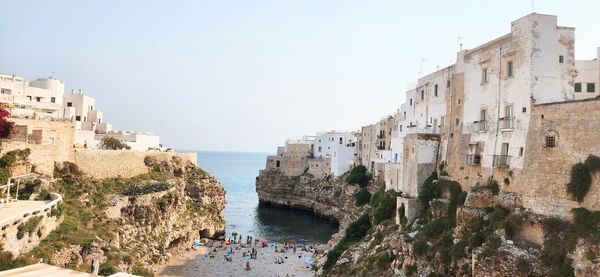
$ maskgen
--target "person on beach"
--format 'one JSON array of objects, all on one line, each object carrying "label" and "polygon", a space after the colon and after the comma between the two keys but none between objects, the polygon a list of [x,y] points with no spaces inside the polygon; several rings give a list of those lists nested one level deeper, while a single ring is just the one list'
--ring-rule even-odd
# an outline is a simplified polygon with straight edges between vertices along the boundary
[{"label": "person on beach", "polygon": [[247,261],[246,264],[246,268],[245,269],[246,271],[250,271],[251,270],[249,261]]}]

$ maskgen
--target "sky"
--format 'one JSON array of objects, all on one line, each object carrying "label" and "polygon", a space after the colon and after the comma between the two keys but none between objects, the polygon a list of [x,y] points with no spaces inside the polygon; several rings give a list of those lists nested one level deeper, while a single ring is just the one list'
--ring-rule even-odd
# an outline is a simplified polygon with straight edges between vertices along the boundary
[{"label": "sky", "polygon": [[[510,22],[532,12],[532,2],[524,0],[482,1],[392,1],[312,0],[284,1],[280,0],[200,1],[61,1],[0,0],[0,72],[22,76],[29,80],[50,75],[65,82],[68,91],[81,89],[96,99],[96,108],[104,112],[104,121],[112,123],[114,129],[147,131],[160,135],[162,145],[176,149],[274,152],[286,139],[328,130],[352,131],[394,112],[403,100],[407,85],[416,82],[420,70],[425,74],[455,62],[459,36],[466,50],[510,32]],[[600,1],[570,1],[538,0],[533,2],[533,10],[538,13],[558,15],[558,25],[576,27],[576,59],[595,59],[595,48],[600,47],[599,18]]]}]

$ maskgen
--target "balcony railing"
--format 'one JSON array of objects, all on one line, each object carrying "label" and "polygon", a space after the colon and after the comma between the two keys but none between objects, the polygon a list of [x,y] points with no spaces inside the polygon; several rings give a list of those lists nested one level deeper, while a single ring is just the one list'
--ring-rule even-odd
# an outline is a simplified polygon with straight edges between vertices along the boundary
[{"label": "balcony railing", "polygon": [[483,132],[487,131],[487,125],[488,125],[486,120],[482,120],[477,123],[478,125],[478,131]]},{"label": "balcony railing", "polygon": [[509,129],[514,129],[514,117],[509,118],[505,117],[506,118],[501,118],[499,119],[500,129],[508,130]]},{"label": "balcony railing", "polygon": [[510,160],[511,156],[505,155],[494,155],[493,158],[493,166],[495,167],[502,168],[509,167],[510,163]]},{"label": "balcony railing", "polygon": [[475,154],[469,154],[471,155],[467,155],[467,163],[470,165],[480,165],[481,163],[481,155]]}]

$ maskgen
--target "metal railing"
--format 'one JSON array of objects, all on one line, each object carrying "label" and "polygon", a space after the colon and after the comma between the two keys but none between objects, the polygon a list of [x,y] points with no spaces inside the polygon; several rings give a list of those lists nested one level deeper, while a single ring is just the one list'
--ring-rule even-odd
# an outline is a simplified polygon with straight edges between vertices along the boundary
[{"label": "metal railing", "polygon": [[514,129],[514,117],[509,117],[511,118],[504,117],[506,118],[501,118],[499,119],[500,129]]},{"label": "metal railing", "polygon": [[488,125],[486,120],[482,120],[477,123],[478,127],[478,131],[482,132],[487,131],[487,125]]},{"label": "metal railing", "polygon": [[480,165],[481,163],[481,155],[475,154],[471,154],[467,155],[467,164],[472,165]]},{"label": "metal railing", "polygon": [[493,166],[496,167],[502,168],[509,167],[510,163],[510,160],[511,156],[505,155],[494,155],[493,158]]}]

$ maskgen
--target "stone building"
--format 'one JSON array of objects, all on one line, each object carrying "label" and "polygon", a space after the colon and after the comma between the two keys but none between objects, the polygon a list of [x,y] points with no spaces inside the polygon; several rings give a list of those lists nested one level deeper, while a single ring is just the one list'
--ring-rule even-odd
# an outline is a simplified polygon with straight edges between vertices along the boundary
[{"label": "stone building", "polygon": [[[553,133],[561,126],[539,130],[535,129],[544,117],[536,112],[543,109],[547,120],[549,113],[555,118],[561,115],[566,122],[570,118],[588,118],[591,122],[580,126],[594,125],[596,115],[591,107],[598,104],[597,100],[578,102],[573,100],[593,97],[597,92],[595,88],[598,81],[598,61],[574,61],[574,28],[558,26],[556,16],[536,14],[531,14],[512,22],[510,33],[472,49],[459,51],[455,64],[420,78],[415,87],[407,90],[406,99],[394,117],[397,126],[392,139],[391,156],[403,157],[401,169],[388,164],[385,171],[386,189],[395,189],[402,193],[397,205],[403,205],[407,208],[415,208],[414,200],[424,179],[442,163],[452,178],[460,182],[464,189],[484,183],[491,177],[502,182],[508,177],[508,183],[502,186],[503,190],[519,192],[523,198],[524,206],[536,213],[556,215],[568,217],[568,210],[578,205],[567,196],[564,187],[568,180],[570,166],[590,154],[599,155],[598,149],[586,142],[568,142],[560,153],[578,152],[578,155],[570,155],[567,163],[555,156],[562,163],[556,163],[556,170],[562,178],[544,178],[542,183],[531,178],[536,175],[532,170],[547,160],[549,154],[539,151],[546,139],[550,145],[567,135]],[[581,141],[580,136],[587,138],[597,136],[597,128],[590,126],[580,131],[567,131],[574,141]],[[593,204],[594,198],[581,204],[591,209],[600,209]],[[554,123],[568,124],[557,118]],[[528,184],[540,184],[535,189]],[[590,92],[577,92],[589,88]],[[540,172],[547,172],[540,167]]]}]

